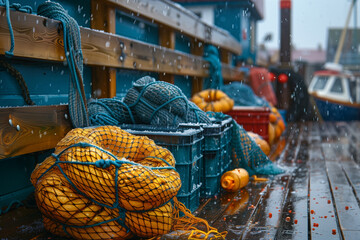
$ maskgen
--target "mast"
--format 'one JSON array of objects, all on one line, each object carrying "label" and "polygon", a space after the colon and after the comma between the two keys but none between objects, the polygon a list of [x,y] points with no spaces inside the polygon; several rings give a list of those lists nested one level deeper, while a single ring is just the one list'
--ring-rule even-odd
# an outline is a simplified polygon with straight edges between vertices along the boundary
[{"label": "mast", "polygon": [[356,0],[353,0],[350,7],[347,17],[346,21],[345,26],[342,31],[340,38],[338,47],[335,55],[334,62],[334,63],[338,64],[340,59],[341,53],[343,47],[346,34],[350,19],[352,10],[356,2]]}]

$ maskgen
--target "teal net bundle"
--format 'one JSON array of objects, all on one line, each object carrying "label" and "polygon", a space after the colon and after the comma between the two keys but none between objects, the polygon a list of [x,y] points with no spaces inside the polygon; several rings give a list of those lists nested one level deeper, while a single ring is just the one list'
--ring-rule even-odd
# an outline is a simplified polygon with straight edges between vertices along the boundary
[{"label": "teal net bundle", "polygon": [[221,90],[227,94],[230,98],[234,100],[235,107],[236,106],[254,106],[265,107],[269,107],[269,103],[264,99],[257,96],[253,91],[251,87],[245,84],[237,82],[233,82],[233,83],[223,86]]},{"label": "teal net bundle", "polygon": [[[232,121],[233,126],[232,129],[232,136],[231,140],[232,156],[233,168],[243,168],[247,170],[250,176],[258,174],[265,175],[276,175],[284,172],[284,170],[280,168],[270,160],[256,143],[252,139],[242,127],[233,120]],[[208,115],[216,119],[222,120],[227,118],[230,116],[220,113],[208,112]]]},{"label": "teal net bundle", "polygon": [[166,82],[158,81],[148,76],[146,76],[134,82],[132,88],[129,89],[122,101],[118,98],[93,100],[88,104],[89,113],[89,117],[92,125],[110,125],[126,123],[146,124],[162,126],[176,126],[180,123],[210,123],[210,120],[205,113],[201,110],[193,103],[188,100],[181,90],[181,89],[174,85]]}]

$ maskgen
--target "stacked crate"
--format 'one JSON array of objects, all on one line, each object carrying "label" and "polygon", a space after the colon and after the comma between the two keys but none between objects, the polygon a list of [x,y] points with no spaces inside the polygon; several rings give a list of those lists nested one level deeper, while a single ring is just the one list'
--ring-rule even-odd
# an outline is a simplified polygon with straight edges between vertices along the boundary
[{"label": "stacked crate", "polygon": [[232,111],[228,112],[227,114],[229,115],[240,125],[247,131],[250,131],[256,133],[261,136],[264,140],[269,141],[269,120],[270,108],[266,107],[251,107],[235,106]]},{"label": "stacked crate", "polygon": [[195,128],[181,128],[183,127],[175,128],[161,128],[153,126],[141,125],[122,125],[121,128],[126,131],[132,134],[146,136],[153,140],[158,145],[168,149],[173,155],[176,162],[175,167],[181,178],[182,186],[177,195],[178,200],[183,203],[186,207],[192,211],[194,211],[198,208],[200,201],[201,174],[203,154],[203,129],[199,127]]},{"label": "stacked crate", "polygon": [[230,143],[232,135],[232,119],[230,116],[229,118],[222,120],[211,119],[212,123],[210,124],[181,124],[182,127],[191,129],[202,128],[203,130],[204,141],[203,150],[202,176],[201,179],[202,184],[201,189],[201,196],[206,198],[214,196],[220,192],[220,182],[222,174],[227,171],[231,169],[231,162],[232,164],[231,155],[231,143]]}]

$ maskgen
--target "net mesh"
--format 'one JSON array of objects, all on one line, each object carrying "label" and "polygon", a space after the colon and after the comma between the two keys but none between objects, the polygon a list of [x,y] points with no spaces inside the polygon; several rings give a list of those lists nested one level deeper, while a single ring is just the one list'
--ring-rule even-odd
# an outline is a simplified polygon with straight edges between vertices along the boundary
[{"label": "net mesh", "polygon": [[174,167],[175,163],[173,155],[166,149],[155,145],[153,141],[145,137],[132,135],[117,127],[109,126],[96,127],[98,128],[73,129],[57,145],[54,153],[42,163],[37,165],[31,177],[31,181],[35,188],[35,197],[39,208],[43,215],[43,221],[46,229],[52,233],[77,239],[128,239],[133,237],[150,238],[169,233],[180,219],[186,218],[194,224],[198,222],[195,217],[190,214],[180,218],[177,212],[181,210],[185,211],[174,198],[181,186],[180,178]]},{"label": "net mesh", "polygon": [[132,123],[168,126],[176,126],[180,123],[210,123],[210,120],[204,112],[186,98],[181,89],[174,85],[166,82],[158,81],[151,77],[146,76],[139,79],[133,83],[133,87],[129,89],[122,102],[119,98],[93,100],[89,105],[89,112],[90,120],[92,125],[106,125],[126,123]]},{"label": "net mesh", "polygon": [[[235,168],[243,168],[247,170],[250,176],[255,174],[274,175],[279,174],[285,172],[271,161],[265,154],[252,138],[248,135],[247,131],[237,124],[235,120],[231,120],[233,125],[231,142],[233,166]],[[222,113],[214,113],[208,112],[208,115],[217,119],[222,120],[228,118],[229,116]]]}]

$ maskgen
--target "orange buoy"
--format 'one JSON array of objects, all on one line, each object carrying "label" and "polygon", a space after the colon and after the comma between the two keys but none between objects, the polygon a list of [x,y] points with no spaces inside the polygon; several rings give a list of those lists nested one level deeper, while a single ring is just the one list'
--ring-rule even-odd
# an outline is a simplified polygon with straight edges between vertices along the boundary
[{"label": "orange buoy", "polygon": [[269,143],[263,139],[262,139],[260,135],[257,134],[252,132],[248,132],[248,135],[252,138],[265,154],[266,155],[268,156],[269,155],[271,150],[270,147]]},{"label": "orange buoy", "polygon": [[249,176],[248,172],[244,169],[240,168],[238,168],[231,171],[229,171],[223,174],[221,178],[221,186],[226,190],[230,192],[234,192],[239,190],[247,185],[249,181]]}]

